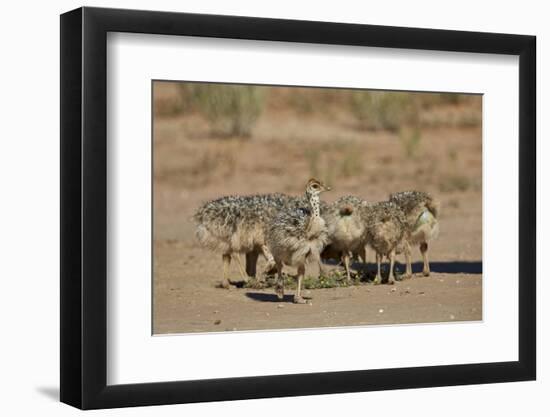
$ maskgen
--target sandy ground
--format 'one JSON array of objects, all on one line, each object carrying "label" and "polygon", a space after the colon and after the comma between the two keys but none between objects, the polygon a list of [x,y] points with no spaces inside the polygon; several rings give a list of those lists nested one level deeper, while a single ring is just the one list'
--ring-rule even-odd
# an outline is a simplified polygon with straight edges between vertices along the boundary
[{"label": "sandy ground", "polygon": [[[154,126],[154,223],[153,330],[155,334],[263,329],[305,328],[330,326],[482,320],[482,262],[481,127],[463,128],[452,127],[423,129],[421,141],[413,156],[407,156],[398,137],[387,132],[366,132],[356,129],[344,113],[327,117],[304,117],[279,111],[262,116],[251,139],[209,137],[208,125],[198,115],[157,117]],[[309,176],[317,176],[331,184],[334,190],[322,196],[329,202],[345,194],[356,194],[370,201],[384,200],[390,192],[409,189],[422,189],[437,195],[442,203],[439,238],[430,246],[431,277],[421,277],[420,253],[415,249],[414,277],[391,286],[366,284],[353,287],[309,290],[305,295],[311,298],[311,305],[292,305],[290,290],[283,303],[277,300],[272,289],[261,290],[241,288],[226,290],[215,287],[221,279],[222,263],[220,254],[214,254],[197,246],[191,216],[201,203],[223,195],[262,192],[282,192],[299,195]],[[233,262],[231,275],[238,280],[238,269]]]}]

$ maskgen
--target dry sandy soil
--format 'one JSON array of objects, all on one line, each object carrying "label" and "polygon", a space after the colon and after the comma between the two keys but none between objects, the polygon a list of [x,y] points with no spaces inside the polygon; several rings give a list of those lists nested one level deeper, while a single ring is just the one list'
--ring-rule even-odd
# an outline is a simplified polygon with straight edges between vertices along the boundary
[{"label": "dry sandy soil", "polygon": [[[349,114],[334,112],[329,115],[305,115],[285,109],[263,113],[250,139],[211,137],[207,123],[197,114],[154,117],[154,223],[153,330],[155,334],[356,325],[482,320],[482,210],[481,187],[481,126],[460,127],[452,126],[423,128],[420,142],[413,156],[408,156],[398,135],[386,132],[360,131]],[[292,290],[282,303],[277,300],[272,289],[261,290],[241,288],[226,290],[215,287],[221,278],[221,254],[214,254],[197,246],[191,216],[201,203],[223,195],[269,192],[282,192],[299,195],[309,176],[317,176],[331,184],[334,190],[322,196],[329,202],[343,195],[355,194],[371,201],[385,200],[390,192],[409,189],[419,189],[431,192],[441,199],[440,237],[430,246],[431,277],[421,277],[420,253],[415,249],[414,277],[391,286],[366,284],[347,288],[318,289],[306,291],[312,305],[294,305],[291,301]],[[174,87],[167,85],[155,90],[155,103],[169,99]],[[238,270],[233,262],[231,275],[238,280]],[[457,112],[462,110],[450,107],[439,112]]]}]

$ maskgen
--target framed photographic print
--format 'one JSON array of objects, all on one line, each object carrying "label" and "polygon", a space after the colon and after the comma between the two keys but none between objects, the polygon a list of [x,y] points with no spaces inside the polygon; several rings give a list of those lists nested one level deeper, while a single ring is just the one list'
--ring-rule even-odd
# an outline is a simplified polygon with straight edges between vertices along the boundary
[{"label": "framed photographic print", "polygon": [[536,377],[535,37],[529,36],[228,16],[90,8],[82,8],[61,15],[61,401],[83,409],[211,401],[531,380]]}]

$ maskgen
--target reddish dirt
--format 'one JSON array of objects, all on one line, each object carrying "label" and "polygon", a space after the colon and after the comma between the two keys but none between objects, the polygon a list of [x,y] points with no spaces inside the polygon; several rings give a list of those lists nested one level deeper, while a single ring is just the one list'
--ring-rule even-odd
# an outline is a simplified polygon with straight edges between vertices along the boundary
[{"label": "reddish dirt", "polygon": [[[207,123],[196,114],[154,117],[154,333],[176,333],[380,324],[482,320],[482,249],[481,126],[422,128],[420,141],[412,156],[408,156],[398,134],[357,130],[352,118],[343,111],[325,115],[302,115],[295,112],[278,109],[264,112],[249,139],[211,137]],[[334,190],[322,196],[329,202],[345,194],[355,194],[371,201],[385,200],[390,192],[411,189],[420,189],[434,193],[442,202],[439,237],[431,246],[432,276],[420,277],[420,254],[416,248],[413,258],[415,277],[395,284],[375,286],[368,284],[347,288],[318,289],[306,291],[313,305],[293,305],[289,297],[283,302],[277,301],[273,290],[238,289],[226,290],[215,287],[221,278],[221,257],[197,246],[191,216],[201,203],[223,195],[274,192],[301,194],[303,186],[311,175],[329,182]],[[155,102],[166,102],[174,91],[173,86],[165,85],[155,91]],[[457,106],[451,106],[444,111],[453,114],[463,111]],[[239,278],[238,269],[232,263],[232,277]]]}]

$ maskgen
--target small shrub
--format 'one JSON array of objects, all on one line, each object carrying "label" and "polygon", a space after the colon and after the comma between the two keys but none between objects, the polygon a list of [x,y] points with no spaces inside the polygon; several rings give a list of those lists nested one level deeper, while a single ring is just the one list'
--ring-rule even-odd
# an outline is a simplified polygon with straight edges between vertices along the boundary
[{"label": "small shrub", "polygon": [[405,151],[406,158],[411,158],[415,157],[420,144],[421,138],[421,134],[419,129],[413,129],[412,131],[408,131],[403,128],[400,132],[399,139]]},{"label": "small shrub", "polygon": [[450,207],[456,209],[460,208],[460,201],[458,199],[452,198],[454,199],[449,200],[447,204]]},{"label": "small shrub", "polygon": [[180,100],[171,98],[170,99],[163,98],[159,99],[156,99],[154,103],[154,110],[155,116],[164,117],[170,117],[175,116],[181,113],[182,109],[182,104]]},{"label": "small shrub", "polygon": [[376,130],[382,130],[397,131],[403,126],[415,122],[418,118],[417,104],[413,102],[411,93],[374,91],[354,91],[351,97],[351,108],[354,115],[362,128]]},{"label": "small shrub", "polygon": [[314,109],[314,100],[310,95],[306,94],[302,91],[298,91],[294,94],[290,94],[288,100],[288,105],[298,113],[304,115],[313,113]]},{"label": "small shrub", "polygon": [[206,84],[189,84],[182,87],[185,93],[187,106],[195,108],[209,121],[213,132],[220,135],[246,137],[250,136],[253,127],[262,112],[264,101],[264,93],[261,87],[253,86]]},{"label": "small shrub", "polygon": [[453,175],[445,178],[440,182],[439,187],[440,191],[442,192],[467,191],[470,187],[472,185],[470,180],[466,177],[461,175]]},{"label": "small shrub", "polygon": [[465,110],[458,116],[456,124],[460,127],[481,127],[482,120],[481,117],[481,110]]},{"label": "small shrub", "polygon": [[427,109],[443,105],[457,105],[462,103],[467,100],[467,96],[463,94],[459,93],[419,93],[416,97],[417,103],[423,108]]},{"label": "small shrub", "polygon": [[321,153],[319,148],[315,147],[308,148],[307,147],[305,151],[305,157],[308,163],[309,170],[310,176],[316,178],[320,176],[320,167],[319,169]]},{"label": "small shrub", "polygon": [[344,178],[349,178],[358,175],[362,172],[363,167],[362,162],[362,153],[357,147],[353,147],[347,148],[340,162],[340,175]]},{"label": "small shrub", "polygon": [[310,177],[321,178],[328,184],[333,184],[335,176],[339,173],[338,169],[341,168],[335,155],[329,150],[331,148],[324,145],[320,145],[314,146],[308,147],[304,150],[304,158],[308,165]]},{"label": "small shrub", "polygon": [[453,147],[448,152],[448,157],[451,162],[453,164],[457,162],[458,158],[458,154],[457,150]]},{"label": "small shrub", "polygon": [[460,103],[465,100],[464,99],[465,95],[458,93],[439,93],[438,95],[439,101],[443,104],[450,104],[455,105]]}]

